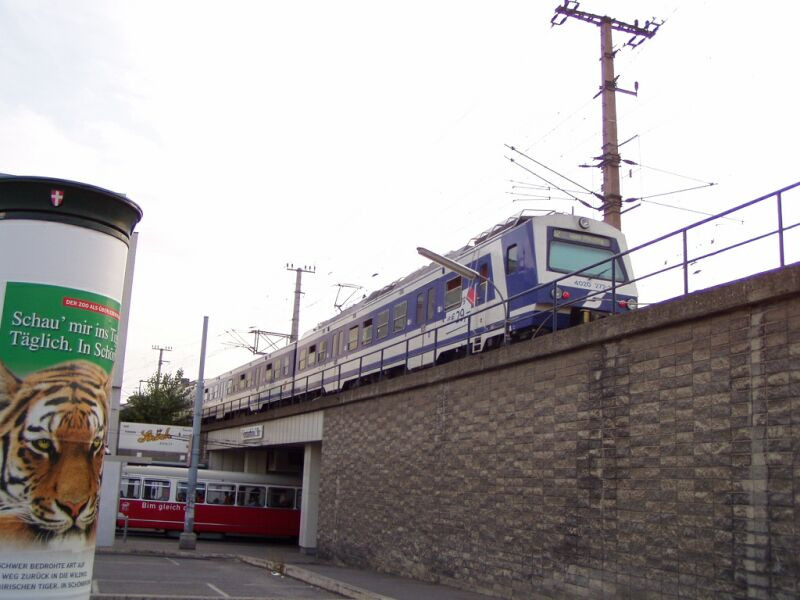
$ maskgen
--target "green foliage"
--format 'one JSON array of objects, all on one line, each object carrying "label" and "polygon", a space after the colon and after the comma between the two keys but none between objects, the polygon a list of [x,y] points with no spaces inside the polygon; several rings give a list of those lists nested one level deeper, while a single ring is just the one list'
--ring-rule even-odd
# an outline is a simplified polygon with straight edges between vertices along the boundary
[{"label": "green foliage", "polygon": [[188,380],[183,378],[183,371],[179,369],[175,374],[155,374],[147,380],[145,389],[128,397],[127,402],[121,409],[120,416],[120,421],[169,425],[192,425],[192,387]]}]

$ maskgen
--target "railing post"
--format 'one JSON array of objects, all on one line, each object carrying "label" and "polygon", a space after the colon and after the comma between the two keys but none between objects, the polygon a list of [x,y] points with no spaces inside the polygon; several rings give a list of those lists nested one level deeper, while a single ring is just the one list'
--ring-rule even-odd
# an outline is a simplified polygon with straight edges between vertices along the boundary
[{"label": "railing post", "polygon": [[783,229],[782,208],[782,196],[781,192],[778,192],[777,197],[778,223],[779,250],[780,262],[780,267],[785,267],[784,241]]},{"label": "railing post", "polygon": [[616,285],[616,260],[612,259],[611,273],[612,279],[612,314],[617,314]]},{"label": "railing post", "polygon": [[685,228],[682,232],[683,258],[683,263],[684,295],[688,295],[689,286],[688,279],[688,254],[687,231]]},{"label": "railing post", "polygon": [[407,338],[405,342],[405,352],[404,369],[404,373],[408,373],[409,349],[409,339]]},{"label": "railing post", "polygon": [[552,318],[553,321],[552,326],[552,331],[556,332],[558,327],[557,322],[557,299],[558,301],[557,294],[557,282],[553,282],[552,299],[553,299]]},{"label": "railing post", "polygon": [[337,385],[337,392],[341,390],[341,377],[342,365],[340,362],[338,366]]},{"label": "railing post", "polygon": [[379,378],[383,378],[384,364],[384,355],[385,349],[382,348],[381,351],[380,356],[379,377]]}]

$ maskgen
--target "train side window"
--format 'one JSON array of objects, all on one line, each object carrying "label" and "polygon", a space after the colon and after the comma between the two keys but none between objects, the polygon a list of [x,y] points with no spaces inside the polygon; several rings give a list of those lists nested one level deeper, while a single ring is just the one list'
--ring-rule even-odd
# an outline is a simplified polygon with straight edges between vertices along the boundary
[{"label": "train side window", "polygon": [[282,372],[283,376],[287,376],[289,372],[289,359],[288,357],[284,357],[283,362]]},{"label": "train side window", "polygon": [[319,346],[320,346],[318,354],[318,358],[320,362],[325,361],[327,358],[328,353],[327,349],[328,347],[328,343],[327,339],[325,340],[321,340]]},{"label": "train side window", "polygon": [[399,332],[406,328],[407,314],[407,301],[403,301],[394,306],[394,311],[393,332]]},{"label": "train side window", "polygon": [[424,322],[425,316],[425,299],[423,293],[419,293],[416,298],[416,320],[415,324],[420,325]]},{"label": "train side window", "polygon": [[136,478],[121,478],[120,483],[120,498],[138,499],[140,495],[141,485],[140,479]]},{"label": "train side window", "polygon": [[340,352],[341,342],[341,332],[336,332],[333,336],[331,352],[331,357],[334,358],[338,356]]},{"label": "train side window", "polygon": [[267,505],[271,508],[286,508],[290,509],[294,507],[295,501],[295,490],[292,488],[274,487],[270,487],[268,491]]},{"label": "train side window", "polygon": [[387,309],[378,314],[377,325],[377,339],[381,339],[385,338],[388,334],[389,310]]},{"label": "train side window", "polygon": [[427,320],[430,321],[435,318],[436,310],[436,300],[435,287],[428,288],[427,299]]},{"label": "train side window", "polygon": [[478,296],[476,304],[480,304],[486,301],[488,297],[487,295],[488,289],[489,266],[486,262],[480,266],[479,271],[482,278],[479,284],[478,289]]},{"label": "train side window", "polygon": [[459,306],[461,304],[462,278],[458,276],[449,280],[446,284],[445,307],[445,311],[448,311]]},{"label": "train side window", "polygon": [[517,272],[519,269],[519,259],[518,252],[519,252],[517,244],[513,244],[507,248],[506,253],[506,273],[511,274]]},{"label": "train side window", "polygon": [[372,342],[373,326],[373,319],[368,319],[362,323],[362,329],[361,344],[362,346],[370,344]]},{"label": "train side window", "polygon": [[358,345],[358,334],[359,326],[357,325],[350,328],[348,334],[348,338],[347,349],[352,350],[356,349]]},{"label": "train side window", "polygon": [[265,379],[266,382],[271,382],[274,378],[274,374],[273,367],[272,363],[270,363],[266,365]]},{"label": "train side window", "polygon": [[206,504],[234,505],[235,493],[235,485],[231,484],[215,484],[209,483],[207,487],[207,493]]},{"label": "train side window", "polygon": [[146,500],[165,501],[169,500],[170,494],[171,482],[168,480],[145,479],[142,492],[142,499]]},{"label": "train side window", "polygon": [[304,347],[300,349],[299,356],[299,365],[298,367],[300,371],[306,368],[308,352],[308,347]]},{"label": "train side window", "polygon": [[[186,502],[188,485],[186,481],[179,481],[176,490],[176,502]],[[195,499],[195,503],[199,504],[204,503],[206,494],[205,483],[196,482]]]},{"label": "train side window", "polygon": [[266,492],[266,488],[262,486],[246,485],[239,485],[237,496],[237,505],[241,506],[258,507],[265,507]]},{"label": "train side window", "polygon": [[308,366],[312,366],[316,364],[317,354],[317,348],[316,344],[310,346],[308,350]]}]

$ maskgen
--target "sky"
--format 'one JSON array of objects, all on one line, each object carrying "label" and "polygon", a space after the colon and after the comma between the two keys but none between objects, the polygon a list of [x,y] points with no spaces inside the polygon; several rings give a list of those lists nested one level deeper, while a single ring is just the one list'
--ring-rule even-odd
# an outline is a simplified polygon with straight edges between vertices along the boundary
[{"label": "sky", "polygon": [[[163,370],[197,378],[203,317],[210,317],[205,376],[210,378],[255,358],[238,344],[251,328],[289,333],[296,275],[285,266],[313,266],[316,272],[304,275],[300,331],[334,315],[339,283],[358,287],[354,300],[391,282],[427,263],[414,250],[421,245],[443,254],[523,209],[554,210],[603,218],[557,191],[540,190],[542,176],[568,190],[581,189],[508,149],[510,145],[585,188],[600,191],[601,171],[584,166],[601,153],[599,33],[594,25],[572,19],[557,28],[549,24],[557,1],[252,1],[0,0],[0,172],[74,179],[125,194],[142,208],[124,371],[123,399],[157,370],[159,353],[152,346],[169,346]],[[634,49],[623,45],[629,36],[615,33],[617,85],[639,95],[617,94],[620,152],[628,161],[622,177],[623,198],[655,196],[622,217],[630,247],[799,180],[800,84],[796,76],[800,3],[782,0],[754,9],[708,0],[583,0],[578,9],[626,21],[665,20],[655,36]],[[730,220],[691,241],[702,248],[722,231],[737,235],[762,219],[754,214],[743,222]],[[759,260],[752,252],[739,260]]]}]

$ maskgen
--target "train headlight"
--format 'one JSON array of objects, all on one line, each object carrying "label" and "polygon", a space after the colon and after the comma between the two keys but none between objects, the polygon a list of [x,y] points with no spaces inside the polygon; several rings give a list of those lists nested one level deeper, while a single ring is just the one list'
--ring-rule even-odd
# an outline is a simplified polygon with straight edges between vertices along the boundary
[{"label": "train headlight", "polygon": [[589,229],[590,225],[590,222],[588,218],[584,217],[580,217],[578,220],[578,224],[580,228],[585,229]]},{"label": "train headlight", "polygon": [[637,306],[638,306],[636,298],[630,298],[632,299],[618,301],[618,304],[621,308],[631,310],[636,310]]},{"label": "train headlight", "polygon": [[555,287],[554,289],[550,291],[550,295],[555,299],[568,299],[572,297],[570,292],[559,287]]}]

